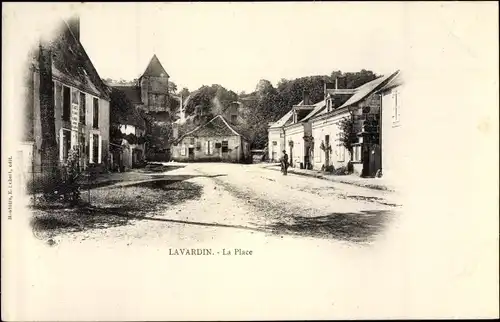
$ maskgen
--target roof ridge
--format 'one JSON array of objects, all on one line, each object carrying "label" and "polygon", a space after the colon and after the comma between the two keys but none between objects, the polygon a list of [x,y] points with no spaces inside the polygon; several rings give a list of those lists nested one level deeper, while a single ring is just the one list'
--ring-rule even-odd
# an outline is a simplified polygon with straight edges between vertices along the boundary
[{"label": "roof ridge", "polygon": [[[104,82],[99,74],[92,61],[86,52],[84,47],[79,38],[75,36],[68,23],[66,19],[62,19],[67,29],[70,33],[71,35],[78,45],[79,49],[81,49],[85,57],[90,63],[91,68],[92,68],[94,73],[97,74],[98,81],[101,83],[100,86],[98,84],[94,84],[94,85],[98,85],[100,87],[103,87],[104,91],[105,92],[100,94],[104,94],[105,97],[110,99],[110,98],[106,90],[106,88],[110,87]],[[93,83],[95,82],[91,79],[89,80]]]}]

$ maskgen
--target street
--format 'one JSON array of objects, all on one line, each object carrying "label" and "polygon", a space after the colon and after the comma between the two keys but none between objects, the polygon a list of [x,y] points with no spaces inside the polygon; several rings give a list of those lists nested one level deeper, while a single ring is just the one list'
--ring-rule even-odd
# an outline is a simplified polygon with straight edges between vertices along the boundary
[{"label": "street", "polygon": [[[250,233],[263,238],[317,238],[335,241],[362,244],[373,242],[396,215],[398,207],[395,193],[371,189],[313,178],[294,175],[283,176],[280,172],[271,170],[264,164],[251,165],[208,163],[195,163],[173,167],[172,171],[151,174],[146,180],[144,175],[136,172],[126,173],[134,178],[129,185],[118,184],[92,189],[93,201],[98,197],[120,195],[118,202],[138,205],[141,201],[147,205],[158,204],[157,209],[145,211],[144,205],[122,217],[129,216],[131,220],[115,222],[111,224],[107,221],[97,229],[83,229],[62,234],[53,240],[60,244],[67,240],[94,240],[100,243],[108,239],[115,243],[121,240],[127,243],[156,243],[176,244],[179,240],[202,242],[208,240],[217,240],[235,233]],[[147,196],[148,192],[157,190],[169,194],[163,197]],[[132,185],[144,189],[135,195],[129,191]]]},{"label": "street", "polygon": [[[279,171],[265,169],[266,165],[251,165],[208,163],[194,163],[165,172],[153,173],[147,181],[141,181],[139,172],[124,173],[131,178],[130,183],[119,182],[91,190],[94,207],[100,207],[98,195],[109,204],[127,204],[121,209],[134,209],[123,214],[108,212],[109,206],[98,208],[100,213],[79,213],[75,217],[86,218],[79,228],[33,240],[28,246],[37,254],[24,264],[37,268],[24,277],[22,287],[30,287],[30,302],[36,303],[48,292],[55,294],[53,307],[61,317],[71,317],[74,312],[56,303],[72,296],[78,289],[80,305],[94,310],[77,310],[81,319],[93,319],[108,306],[120,306],[120,312],[100,318],[111,319],[145,317],[154,320],[165,316],[167,308],[184,307],[197,302],[197,309],[189,315],[190,319],[207,319],[219,317],[238,320],[253,311],[256,318],[272,315],[282,318],[305,316],[313,304],[304,305],[304,297],[310,298],[316,308],[335,312],[334,317],[384,315],[403,305],[404,297],[400,297],[405,263],[391,253],[380,253],[388,244],[384,238],[386,229],[397,216],[399,207],[393,205],[398,198],[392,193],[296,175],[283,176]],[[384,302],[372,302],[381,287],[393,295]],[[180,255],[198,249],[213,250],[213,256],[192,256]],[[30,307],[31,315],[41,317],[50,316],[50,312],[38,307]],[[58,283],[47,285],[36,284],[40,274]],[[182,320],[184,310],[170,311],[169,318]],[[95,291],[107,297],[106,303],[93,301]],[[157,207],[149,207],[160,193],[164,193]],[[259,311],[251,304],[260,297]],[[121,294],[111,290],[134,290]],[[95,283],[88,284],[89,276]],[[47,247],[47,237],[52,243]],[[95,264],[83,266],[90,261]]]}]

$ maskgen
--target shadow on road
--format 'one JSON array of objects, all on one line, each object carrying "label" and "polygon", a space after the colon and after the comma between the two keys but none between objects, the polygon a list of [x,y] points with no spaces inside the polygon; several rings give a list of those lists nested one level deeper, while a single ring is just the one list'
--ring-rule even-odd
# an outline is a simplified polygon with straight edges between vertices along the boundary
[{"label": "shadow on road", "polygon": [[168,179],[134,183],[125,186],[101,188],[92,190],[91,204],[81,204],[72,208],[62,204],[53,204],[39,205],[33,208],[33,216],[31,222],[32,229],[36,237],[52,237],[60,233],[82,231],[93,229],[106,228],[127,225],[131,219],[143,219],[146,215],[150,218],[168,208],[187,201],[201,199],[203,186],[192,182]]},{"label": "shadow on road", "polygon": [[316,217],[292,216],[289,222],[285,222],[279,221],[265,226],[265,228],[277,234],[290,234],[311,237],[317,237],[355,242],[367,242],[372,240],[385,226],[390,216],[391,212],[387,210],[371,210],[354,213],[332,213],[328,215]]}]

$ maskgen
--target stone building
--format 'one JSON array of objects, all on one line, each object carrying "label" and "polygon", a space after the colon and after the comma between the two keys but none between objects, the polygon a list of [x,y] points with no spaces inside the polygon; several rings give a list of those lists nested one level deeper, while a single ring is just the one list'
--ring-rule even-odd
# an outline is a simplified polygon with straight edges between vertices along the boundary
[{"label": "stone building", "polygon": [[[109,164],[109,88],[104,84],[80,41],[80,22],[78,17],[73,18],[63,21],[52,38],[44,42],[43,47],[34,48],[31,53],[26,76],[26,99],[23,137],[19,153],[22,162],[26,168],[41,175],[44,170],[42,164],[54,164],[53,161],[43,160],[42,154],[43,142],[43,110],[52,109],[49,105],[53,104],[57,155],[60,164],[65,164],[71,149],[78,152],[79,165],[84,169],[90,166],[107,169]],[[42,75],[40,71],[41,63],[46,67],[50,66],[47,74]],[[48,89],[52,87],[52,94]]]},{"label": "stone building", "polygon": [[[146,123],[146,134],[150,134],[152,130],[150,126],[151,122],[164,122],[171,123],[177,113],[174,107],[179,105],[177,97],[169,93],[169,76],[156,55],[153,55],[143,74],[139,78],[135,84],[131,85],[126,85],[114,84],[113,87],[122,91],[137,109],[145,113],[147,118],[151,121]],[[169,158],[169,146],[147,146],[146,144],[144,158],[152,160],[167,161]]]},{"label": "stone building", "polygon": [[181,162],[224,162],[245,163],[251,161],[250,145],[245,132],[240,125],[241,120],[239,111],[240,107],[240,103],[234,102],[220,114],[214,117],[206,123],[199,126],[183,135],[175,141],[172,147],[172,159]]}]

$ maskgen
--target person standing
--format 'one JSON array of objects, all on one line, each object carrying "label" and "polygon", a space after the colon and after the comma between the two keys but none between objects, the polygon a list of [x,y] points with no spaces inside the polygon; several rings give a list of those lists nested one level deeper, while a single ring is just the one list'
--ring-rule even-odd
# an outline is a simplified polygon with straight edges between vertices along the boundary
[{"label": "person standing", "polygon": [[281,158],[281,168],[284,175],[287,175],[287,170],[289,165],[288,160],[288,156],[285,149],[284,151],[283,149],[283,156]]}]

